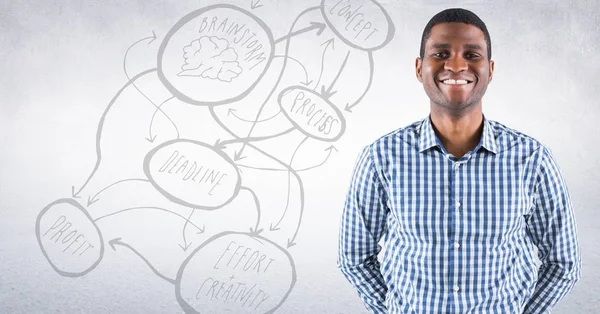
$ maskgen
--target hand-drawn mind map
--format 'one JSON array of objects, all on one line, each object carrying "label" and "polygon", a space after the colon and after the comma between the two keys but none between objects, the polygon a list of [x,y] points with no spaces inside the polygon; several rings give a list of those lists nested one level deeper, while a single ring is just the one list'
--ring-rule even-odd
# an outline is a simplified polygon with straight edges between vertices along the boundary
[{"label": "hand-drawn mind map", "polygon": [[[142,70],[130,77],[128,54],[135,49],[149,49],[156,40],[155,33],[132,44],[124,55],[123,68],[128,81],[112,98],[99,121],[96,136],[96,164],[79,189],[73,185],[70,198],[58,199],[42,209],[36,220],[36,234],[42,252],[53,269],[63,277],[85,276],[101,262],[107,242],[111,249],[130,249],[159,277],[174,286],[177,302],[186,313],[272,313],[283,304],[297,282],[294,261],[288,250],[295,245],[304,212],[304,190],[301,173],[323,166],[335,149],[330,143],[340,139],[346,128],[345,118],[361,101],[371,86],[374,64],[372,52],[383,47],[394,37],[394,26],[380,3],[367,0],[323,0],[319,6],[307,8],[298,15],[285,35],[276,39],[267,25],[253,13],[265,5],[253,0],[248,9],[228,4],[210,5],[194,11],[181,18],[164,36],[157,52],[156,67]],[[136,223],[152,226],[151,234],[140,235],[137,229],[119,229],[116,237],[106,237],[121,216],[132,215]],[[366,78],[365,84],[341,92],[344,71],[352,63]],[[153,234],[160,235],[162,255],[142,254],[144,240]],[[302,146],[310,142],[330,146],[306,154],[309,165],[297,166],[303,160],[296,158]],[[269,152],[260,144],[286,137],[301,138],[294,149],[281,149],[294,140],[275,142],[278,150]],[[213,122],[221,132],[184,131]],[[157,265],[169,259],[178,263],[176,271],[162,270]],[[296,48],[305,47],[307,42],[316,42],[317,57]],[[109,171],[117,165],[128,171]],[[353,62],[348,62],[352,54],[357,56]],[[293,46],[296,40],[305,46]]]}]

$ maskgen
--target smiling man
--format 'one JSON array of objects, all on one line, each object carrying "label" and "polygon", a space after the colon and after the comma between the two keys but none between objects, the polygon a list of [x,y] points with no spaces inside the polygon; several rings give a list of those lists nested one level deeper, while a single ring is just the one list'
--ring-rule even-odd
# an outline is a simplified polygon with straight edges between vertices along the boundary
[{"label": "smiling man", "polygon": [[[547,313],[570,291],[581,276],[581,260],[573,208],[567,188],[558,166],[549,149],[533,138],[485,117],[482,112],[482,99],[494,73],[494,63],[491,59],[491,40],[485,24],[473,12],[463,9],[447,9],[435,15],[426,26],[421,41],[420,57],[416,59],[416,74],[430,100],[430,113],[428,117],[383,136],[363,149],[356,162],[341,221],[338,266],[372,313]],[[379,262],[380,239],[386,248]],[[536,249],[541,266],[535,258]]]}]

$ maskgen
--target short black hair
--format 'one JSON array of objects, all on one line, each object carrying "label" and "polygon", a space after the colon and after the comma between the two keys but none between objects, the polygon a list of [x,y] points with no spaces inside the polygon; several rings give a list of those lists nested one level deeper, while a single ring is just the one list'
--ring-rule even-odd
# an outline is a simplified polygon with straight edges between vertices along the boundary
[{"label": "short black hair", "polygon": [[424,29],[422,36],[420,50],[420,58],[424,59],[425,44],[431,34],[431,29],[436,25],[442,23],[462,23],[474,25],[483,32],[487,47],[488,60],[491,60],[491,40],[485,23],[474,13],[468,10],[460,8],[451,8],[442,11],[433,16]]}]

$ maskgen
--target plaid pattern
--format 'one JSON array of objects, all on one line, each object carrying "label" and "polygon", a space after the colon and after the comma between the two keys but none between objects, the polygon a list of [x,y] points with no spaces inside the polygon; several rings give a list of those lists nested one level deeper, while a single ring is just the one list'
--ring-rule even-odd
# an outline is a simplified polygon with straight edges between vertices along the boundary
[{"label": "plaid pattern", "polygon": [[[339,241],[338,266],[372,313],[548,313],[553,306],[570,291],[581,275],[581,259],[572,204],[564,179],[549,149],[532,138],[497,122],[485,118],[482,138],[477,147],[459,159],[447,152],[435,134],[429,117],[385,135],[362,150],[356,162],[342,216]],[[384,250],[378,261],[380,239],[384,240]],[[539,268],[534,255],[537,247],[540,264]]]}]

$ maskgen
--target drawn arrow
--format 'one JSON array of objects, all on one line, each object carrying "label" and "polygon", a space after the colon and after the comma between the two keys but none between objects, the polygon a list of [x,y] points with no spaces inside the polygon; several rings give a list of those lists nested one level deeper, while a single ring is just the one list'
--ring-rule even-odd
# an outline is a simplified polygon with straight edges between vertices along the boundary
[{"label": "drawn arrow", "polygon": [[[236,115],[235,113],[237,110],[238,109],[230,108],[228,111],[228,115],[232,115],[239,120],[246,122],[253,123],[254,121],[244,119]],[[281,110],[280,109],[277,113],[269,118],[264,119],[256,121],[258,123],[267,121],[272,119],[279,115],[281,112]]]},{"label": "drawn arrow", "polygon": [[246,158],[246,156],[242,156],[244,147],[245,147],[245,142],[244,144],[240,150],[235,152],[234,155],[234,162],[240,161],[241,160],[245,158]]},{"label": "drawn arrow", "polygon": [[72,186],[72,198],[79,198],[81,197],[77,195],[81,192],[81,190],[83,187],[76,192],[75,191],[75,186]]},{"label": "drawn arrow", "polygon": [[139,43],[146,40],[151,39],[148,43],[149,46],[156,38],[156,35],[154,31],[152,31],[152,36],[145,37],[135,42],[127,48],[126,53],[125,51],[123,62],[123,69],[126,76],[129,81],[131,79],[128,74],[126,64],[127,66],[127,59],[129,51],[135,46]]},{"label": "drawn arrow", "polygon": [[100,199],[97,198],[99,194],[111,187],[118,184],[123,182],[134,181],[140,181],[149,182],[149,180],[145,179],[124,179],[111,184],[101,190],[94,195],[92,196],[88,196],[87,206],[89,207]]},{"label": "drawn arrow", "polygon": [[[297,180],[299,188],[300,204],[298,223],[296,228],[292,237],[288,239],[287,244],[288,248],[296,244],[295,240],[299,232],[303,216],[304,208],[304,186],[301,178],[296,171],[279,159],[267,153],[249,142],[249,139],[242,139],[237,135],[222,122],[216,114],[213,107],[209,105],[209,109],[212,116],[219,125],[233,137],[238,141],[244,141],[245,144],[251,147],[258,152],[270,158],[291,172],[295,179]],[[316,6],[304,10],[296,19],[291,26],[290,31],[293,30],[296,23],[301,16],[311,11],[319,10],[321,6]],[[284,58],[284,65],[278,79],[277,84],[279,83],[283,75],[283,71],[287,58]],[[287,56],[289,49],[289,41],[286,41],[285,56]],[[288,132],[295,129],[293,128],[285,132]]]},{"label": "drawn arrow", "polygon": [[260,203],[258,198],[255,192],[251,189],[247,187],[241,187],[240,190],[245,190],[251,193],[253,197],[257,209],[258,217],[257,215],[257,220],[255,225],[254,228],[250,228],[250,232],[256,234],[258,234],[263,231],[263,229],[259,229],[259,225],[261,220],[261,216]]},{"label": "drawn arrow", "polygon": [[[272,159],[283,167],[293,175],[295,179],[298,183],[299,189],[299,194],[300,204],[298,221],[297,226],[292,237],[288,239],[287,244],[288,249],[289,248],[297,243],[294,242],[297,236],[300,229],[303,217],[304,209],[304,186],[301,178],[296,171],[282,161],[275,157],[265,152],[259,148],[249,143],[247,145],[251,147],[255,150],[264,155]],[[236,136],[232,131],[227,128],[224,129],[233,136]]]},{"label": "drawn arrow", "polygon": [[213,146],[216,148],[214,149],[222,150],[226,149],[226,145],[222,143],[221,139],[219,139],[221,138],[217,139]]},{"label": "drawn arrow", "polygon": [[[157,107],[152,116],[149,126],[149,137],[145,139],[151,143],[153,143],[156,138],[157,134],[156,133],[153,137],[152,132],[152,126],[157,112],[162,111],[162,106],[166,103],[175,98],[174,96],[169,98],[164,101]],[[179,131],[176,125],[174,125],[175,129],[177,133],[177,139],[179,139]]]},{"label": "drawn arrow", "polygon": [[128,75],[126,70],[126,66],[127,62],[126,62],[128,54],[131,48],[138,44],[139,43],[146,40],[151,39],[148,43],[149,46],[156,38],[156,35],[153,29],[152,31],[152,36],[145,37],[135,42],[131,45],[130,45],[126,51],[124,56],[123,65],[124,71],[128,79],[130,79]]},{"label": "drawn arrow", "polygon": [[75,192],[75,186],[72,186],[72,198],[79,198],[79,194],[85,187],[89,182],[99,167],[101,159],[101,154],[100,141],[102,133],[104,123],[106,116],[114,104],[121,94],[127,87],[131,85],[138,79],[150,73],[158,71],[155,67],[154,69],[149,69],[142,72],[133,77],[122,87],[119,90],[114,96],[109,103],[102,116],[100,119],[96,135],[96,163],[92,172],[87,179],[83,185]]},{"label": "drawn arrow", "polygon": [[184,243],[183,247],[180,243],[179,245],[185,253],[187,250],[192,243],[190,241],[188,244],[186,237],[186,228],[192,216],[195,211],[193,208],[189,216],[186,220],[184,224],[182,234],[183,232],[183,239]]},{"label": "drawn arrow", "polygon": [[369,51],[368,54],[370,71],[369,74],[369,80],[367,86],[365,90],[357,100],[350,105],[348,102],[345,107],[345,111],[352,113],[351,109],[357,105],[364,97],[370,88],[372,83],[374,71],[374,63],[373,56],[371,51]]},{"label": "drawn arrow", "polygon": [[[277,88],[283,76],[287,63],[287,58],[289,50],[290,42],[290,38],[298,34],[309,31],[313,29],[319,29],[318,36],[324,30],[325,26],[323,23],[311,22],[311,26],[307,27],[295,32],[292,32],[296,24],[301,17],[308,12],[320,9],[317,5],[316,7],[312,7],[305,10],[298,15],[292,24],[288,33],[288,35],[284,36],[279,39],[275,41],[275,43],[280,42],[284,40],[286,41],[285,51],[283,55],[284,59],[282,68],[272,90],[269,93],[258,110],[255,120],[252,125],[248,134],[246,137],[250,137],[253,130],[257,123],[256,120],[258,120],[266,104]],[[234,157],[234,161],[238,161],[244,158],[242,154],[245,147],[246,147],[247,143],[245,142],[240,149],[241,150],[235,152]]]},{"label": "drawn arrow", "polygon": [[287,182],[287,189],[286,204],[282,216],[274,226],[272,222],[270,226],[270,231],[276,231],[281,229],[277,227],[279,226],[286,214],[289,207],[290,195],[291,185],[290,178],[291,180],[291,175],[290,171],[288,171]]},{"label": "drawn arrow", "polygon": [[[131,48],[132,48],[139,43],[145,40],[152,39],[148,43],[149,46],[156,38],[156,35],[154,31],[152,31],[152,36],[145,37],[135,42],[126,50],[123,61],[123,69],[126,76],[128,80],[131,80],[126,67],[128,54]],[[177,138],[179,138],[179,132],[176,125],[164,111],[158,106],[144,93],[140,90],[136,84],[133,84],[134,88],[145,98],[172,123],[176,130],[178,135]],[[145,138],[152,144],[157,135],[152,136],[151,131],[149,138]],[[152,115],[152,121],[156,113],[156,112]]]},{"label": "drawn arrow", "polygon": [[350,51],[348,51],[344,60],[334,79],[331,83],[327,89],[325,89],[325,85],[322,86],[321,91],[321,95],[322,95],[324,99],[328,99],[338,91],[332,91],[333,87],[339,78],[342,72],[345,67],[349,57],[350,53]]},{"label": "drawn arrow", "polygon": [[294,240],[288,239],[287,242],[287,248],[289,248],[297,244],[293,241]]},{"label": "drawn arrow", "polygon": [[274,41],[275,45],[276,44],[284,40],[286,40],[294,36],[316,29],[318,29],[317,35],[321,35],[321,34],[324,30],[326,26],[324,23],[316,22],[310,22],[311,26],[306,27],[294,32],[288,34]]},{"label": "drawn arrow", "polygon": [[273,138],[279,137],[295,130],[297,128],[293,127],[292,127],[288,129],[279,133],[271,135],[259,137],[247,137],[243,139],[238,138],[238,140],[234,140],[224,141],[222,145],[225,143],[230,143],[234,142],[243,143],[243,145],[240,151],[236,151],[234,155],[234,161],[238,161],[246,157],[241,155],[244,148],[248,143],[256,141],[260,141]]},{"label": "drawn arrow", "polygon": [[145,257],[131,246],[128,244],[121,241],[121,238],[115,238],[109,241],[110,248],[111,247],[115,252],[116,250],[115,246],[121,246],[125,247],[129,249],[141,258],[150,268],[156,275],[168,282],[172,284],[176,284],[176,280],[167,277],[159,272]]},{"label": "drawn arrow", "polygon": [[338,151],[333,145],[330,146],[323,151],[328,151],[328,154],[324,161],[317,165],[311,167],[295,170],[299,172],[301,171],[304,171],[316,168],[321,166],[326,163],[329,158],[331,155],[333,150]]},{"label": "drawn arrow", "polygon": [[301,146],[305,143],[309,136],[305,136],[304,138],[298,145],[293,153],[289,164],[290,170],[288,170],[287,191],[286,205],[282,216],[279,220],[275,225],[271,224],[270,229],[271,231],[275,231],[280,229],[278,227],[286,215],[288,208],[289,210],[290,201],[291,181],[290,183],[291,175],[291,169],[293,169],[293,162],[295,157]]},{"label": "drawn arrow", "polygon": [[251,9],[256,9],[263,6],[259,4],[261,0],[254,0],[252,1],[251,2]]},{"label": "drawn arrow", "polygon": [[[140,206],[138,207],[134,207],[120,210],[116,212],[102,216],[99,217],[94,219],[94,222],[97,222],[108,217],[112,216],[128,211],[144,209],[145,210],[150,209],[154,209],[167,212],[175,215],[181,218],[182,219],[187,221],[186,217],[185,217],[180,214],[161,207],[144,206]],[[205,229],[204,225],[203,228],[198,227],[197,225],[190,221],[188,222],[197,229],[199,230],[198,234],[203,233]]]},{"label": "drawn arrow", "polygon": [[[240,138],[236,136],[236,139],[222,141],[219,137],[213,145],[216,149],[223,150],[227,148],[227,145],[234,143],[248,143],[256,141],[261,141],[282,136],[295,130],[295,127],[292,127],[284,131],[271,135],[259,137],[254,137]],[[220,126],[229,131],[225,125],[220,120],[212,108],[208,109],[212,112],[210,113]],[[234,134],[231,131],[230,134]]]},{"label": "drawn arrow", "polygon": [[[299,189],[299,193],[300,205],[298,223],[293,235],[287,242],[287,247],[289,248],[297,243],[294,242],[299,232],[302,221],[304,209],[304,186],[301,178],[295,170],[285,163],[274,156],[271,155],[250,143],[246,144],[251,147],[255,150],[264,155],[270,158],[281,165],[281,166],[286,169],[282,171],[289,171],[294,177],[298,183]],[[230,142],[229,143],[247,141],[244,139],[240,138],[232,131],[221,121],[213,110],[210,111],[213,117],[218,124],[231,135],[236,138],[236,140],[224,141],[222,143]]]},{"label": "drawn arrow", "polygon": [[[306,86],[308,86],[311,82],[312,84],[312,79],[310,82],[308,76],[308,71],[307,71],[305,66],[299,61],[296,59],[292,57],[288,56],[287,58],[292,60],[299,64],[302,68],[305,74],[305,81],[299,82],[302,84]],[[273,59],[278,58],[283,58],[286,56],[280,55],[275,55],[273,58]]]},{"label": "drawn arrow", "polygon": [[[326,163],[328,159],[329,159],[331,155],[333,150],[338,151],[333,145],[332,145],[327,148],[323,151],[329,151],[328,155],[327,156],[324,161],[317,165],[305,168],[299,169],[295,169],[296,172],[300,172],[305,171],[319,167]],[[237,166],[252,169],[258,170],[275,171],[288,171],[285,169],[270,168],[262,167],[254,167],[245,165],[237,164],[236,163]]]},{"label": "drawn arrow", "polygon": [[325,45],[325,47],[323,50],[322,56],[321,59],[321,66],[319,76],[316,84],[314,88],[312,89],[314,90],[319,86],[322,76],[324,68],[325,55],[328,48],[329,47],[331,46],[331,49],[334,50],[334,38],[331,38],[320,45]]}]

